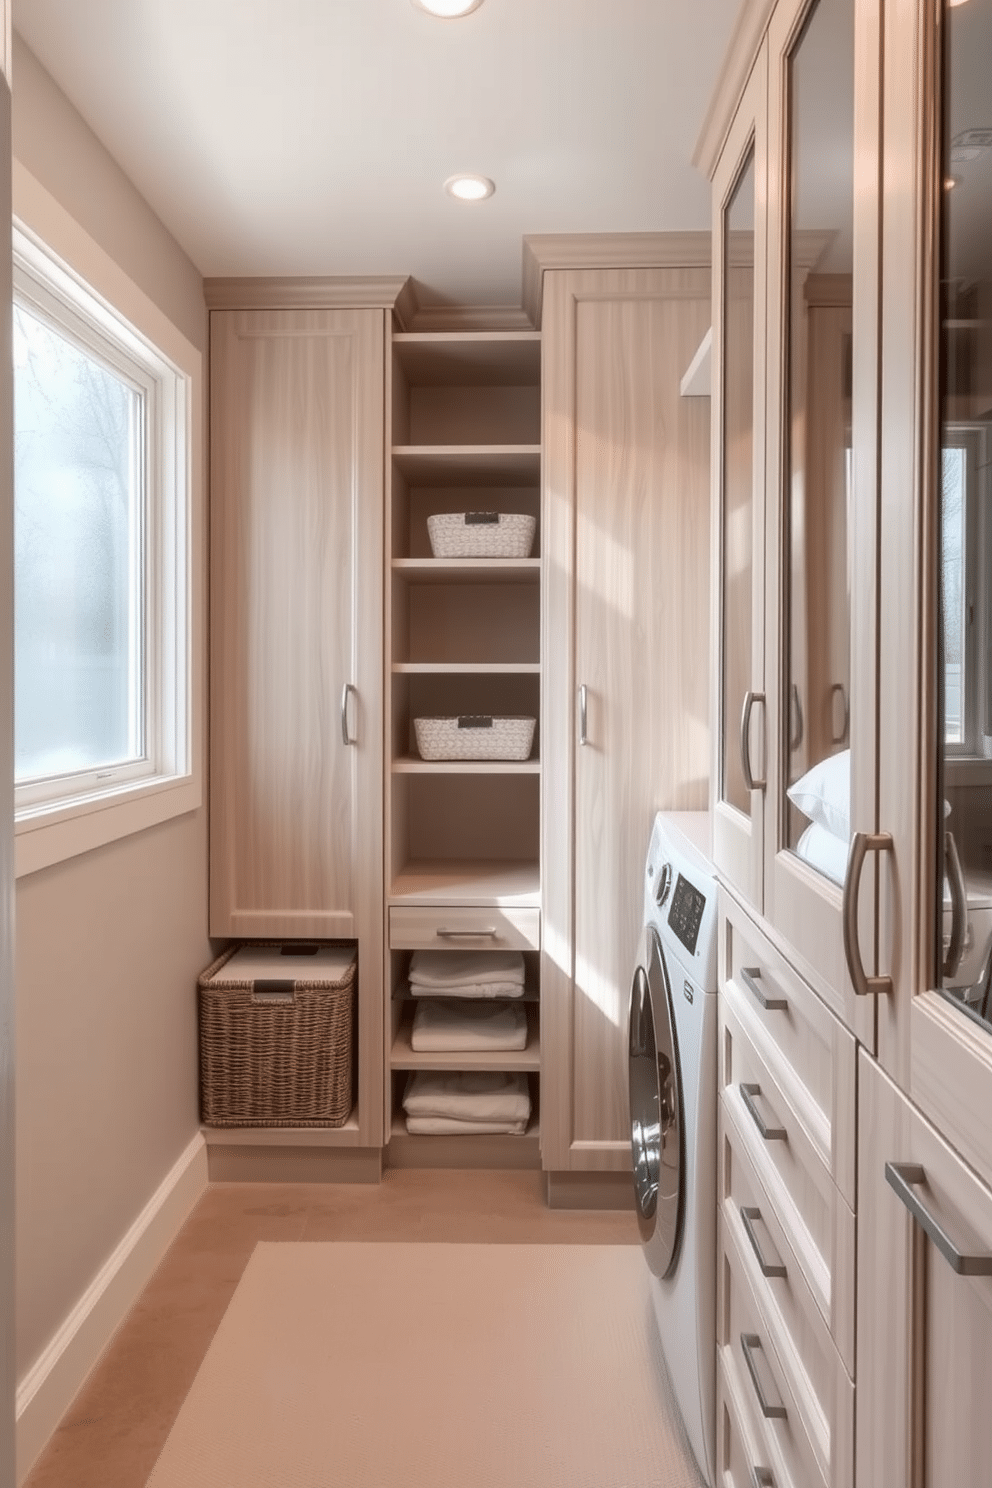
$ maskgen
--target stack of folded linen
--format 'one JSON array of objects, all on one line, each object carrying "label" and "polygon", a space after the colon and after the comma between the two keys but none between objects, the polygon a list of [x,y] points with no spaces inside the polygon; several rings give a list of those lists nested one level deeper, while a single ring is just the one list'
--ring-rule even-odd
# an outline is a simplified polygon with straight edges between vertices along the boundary
[{"label": "stack of folded linen", "polygon": [[413,1020],[411,1047],[415,1051],[523,1050],[527,1042],[527,1020],[525,1007],[519,1003],[438,999],[425,997],[418,1001]]},{"label": "stack of folded linen", "polygon": [[402,1101],[407,1114],[407,1131],[414,1134],[522,1134],[526,1131],[531,1105],[526,1076],[521,1073],[499,1072],[461,1072],[416,1071],[411,1075]]},{"label": "stack of folded linen", "polygon": [[523,956],[518,952],[480,951],[436,951],[417,951],[412,955],[409,976],[411,993],[416,996],[426,995],[473,998],[515,998],[523,996],[525,975]]}]

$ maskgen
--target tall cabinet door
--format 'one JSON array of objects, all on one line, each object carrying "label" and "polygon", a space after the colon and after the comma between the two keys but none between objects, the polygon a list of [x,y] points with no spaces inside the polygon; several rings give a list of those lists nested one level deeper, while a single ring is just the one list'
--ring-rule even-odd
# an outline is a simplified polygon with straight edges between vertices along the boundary
[{"label": "tall cabinet door", "polygon": [[856,1482],[880,1488],[977,1488],[992,1478],[992,1417],[987,1406],[988,1381],[992,1375],[992,1190],[978,1179],[869,1058],[862,1053],[859,1072],[859,1232]]},{"label": "tall cabinet door", "polygon": [[544,277],[544,703],[541,752],[553,765],[543,776],[542,1155],[549,1169],[624,1169],[630,1165],[630,1131],[626,1087],[626,1026],[630,984],[642,920],[644,862],[654,814],[659,809],[703,809],[708,796],[708,684],[709,400],[680,397],[680,382],[709,326],[710,269],[700,267],[552,272]]},{"label": "tall cabinet door", "polygon": [[212,490],[211,935],[346,938],[362,942],[361,976],[376,976],[382,958],[381,735],[383,401],[384,323],[382,310],[215,311],[212,317]]},{"label": "tall cabinet door", "polygon": [[713,289],[712,445],[714,506],[713,642],[719,685],[712,754],[714,815],[713,854],[720,872],[756,909],[762,906],[763,837],[767,736],[764,653],[765,393],[765,329],[767,176],[766,121],[767,51],[761,47],[713,178]]},{"label": "tall cabinet door", "polygon": [[[768,724],[764,842],[764,916],[787,940],[797,964],[837,1013],[870,1047],[874,1047],[874,876],[859,854],[849,859],[850,843],[875,840],[877,766],[877,411],[879,189],[877,162],[879,89],[878,0],[779,0],[768,31],[768,112],[776,127],[769,141],[766,581],[767,603],[766,713]],[[852,923],[863,898],[864,933]]]}]

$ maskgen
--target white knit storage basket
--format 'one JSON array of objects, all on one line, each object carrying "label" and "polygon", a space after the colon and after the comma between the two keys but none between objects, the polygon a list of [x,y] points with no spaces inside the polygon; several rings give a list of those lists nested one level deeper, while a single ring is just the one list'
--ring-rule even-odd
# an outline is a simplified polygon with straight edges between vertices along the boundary
[{"label": "white knit storage basket", "polygon": [[415,718],[414,725],[418,750],[423,760],[527,760],[530,755],[536,722],[532,717],[490,717],[486,715],[462,715],[453,717]]},{"label": "white knit storage basket", "polygon": [[530,555],[536,529],[536,518],[522,514],[481,512],[438,513],[427,518],[427,527],[433,555],[440,558],[476,557],[505,558],[525,558]]}]

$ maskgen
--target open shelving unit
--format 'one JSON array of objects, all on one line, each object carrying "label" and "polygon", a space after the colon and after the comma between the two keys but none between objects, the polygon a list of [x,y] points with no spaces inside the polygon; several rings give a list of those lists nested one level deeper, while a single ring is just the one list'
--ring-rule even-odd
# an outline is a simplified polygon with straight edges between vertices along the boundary
[{"label": "open shelving unit", "polygon": [[[539,910],[540,737],[536,729],[531,755],[526,761],[424,761],[416,749],[414,718],[474,714],[541,718],[540,332],[403,332],[393,335],[390,366],[391,456],[387,473],[386,592],[386,893],[389,924],[396,908],[415,912],[401,933],[391,928],[386,951],[386,1119],[391,1161],[403,1159],[398,1147],[458,1154],[471,1165],[477,1148],[484,1162],[505,1143],[528,1148],[517,1155],[530,1166],[538,1151],[537,1103],[540,1060],[540,1012],[538,992],[539,914],[533,914],[525,934],[485,911]],[[528,981],[528,1043],[525,1052],[416,1055],[409,1044],[413,1005],[406,995],[410,956],[417,946],[442,945],[435,929],[450,913],[477,913],[479,936],[459,939],[461,947],[515,946],[524,949]],[[405,1132],[401,1094],[410,1070],[423,1069],[527,1070],[535,1115],[526,1138],[409,1138]],[[458,511],[527,513],[538,521],[531,555],[520,558],[434,558],[426,526],[429,515]]]}]

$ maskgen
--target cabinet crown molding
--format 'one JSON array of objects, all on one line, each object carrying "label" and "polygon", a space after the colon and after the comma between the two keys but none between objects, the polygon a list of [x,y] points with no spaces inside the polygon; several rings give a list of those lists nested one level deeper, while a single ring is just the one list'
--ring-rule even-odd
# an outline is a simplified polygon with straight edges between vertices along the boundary
[{"label": "cabinet crown molding", "polygon": [[594,233],[525,235],[523,242],[523,307],[533,325],[541,328],[544,272],[555,269],[614,268],[646,268],[684,266],[710,266],[712,236],[708,229],[701,231],[658,233]]},{"label": "cabinet crown molding", "polygon": [[208,309],[345,308],[380,308],[394,312],[402,320],[408,311],[411,296],[409,278],[405,276],[245,276],[204,279],[204,296]]},{"label": "cabinet crown molding", "polygon": [[744,91],[763,37],[776,4],[776,0],[744,0],[731,33],[691,160],[706,178],[711,180],[730,125]]}]

